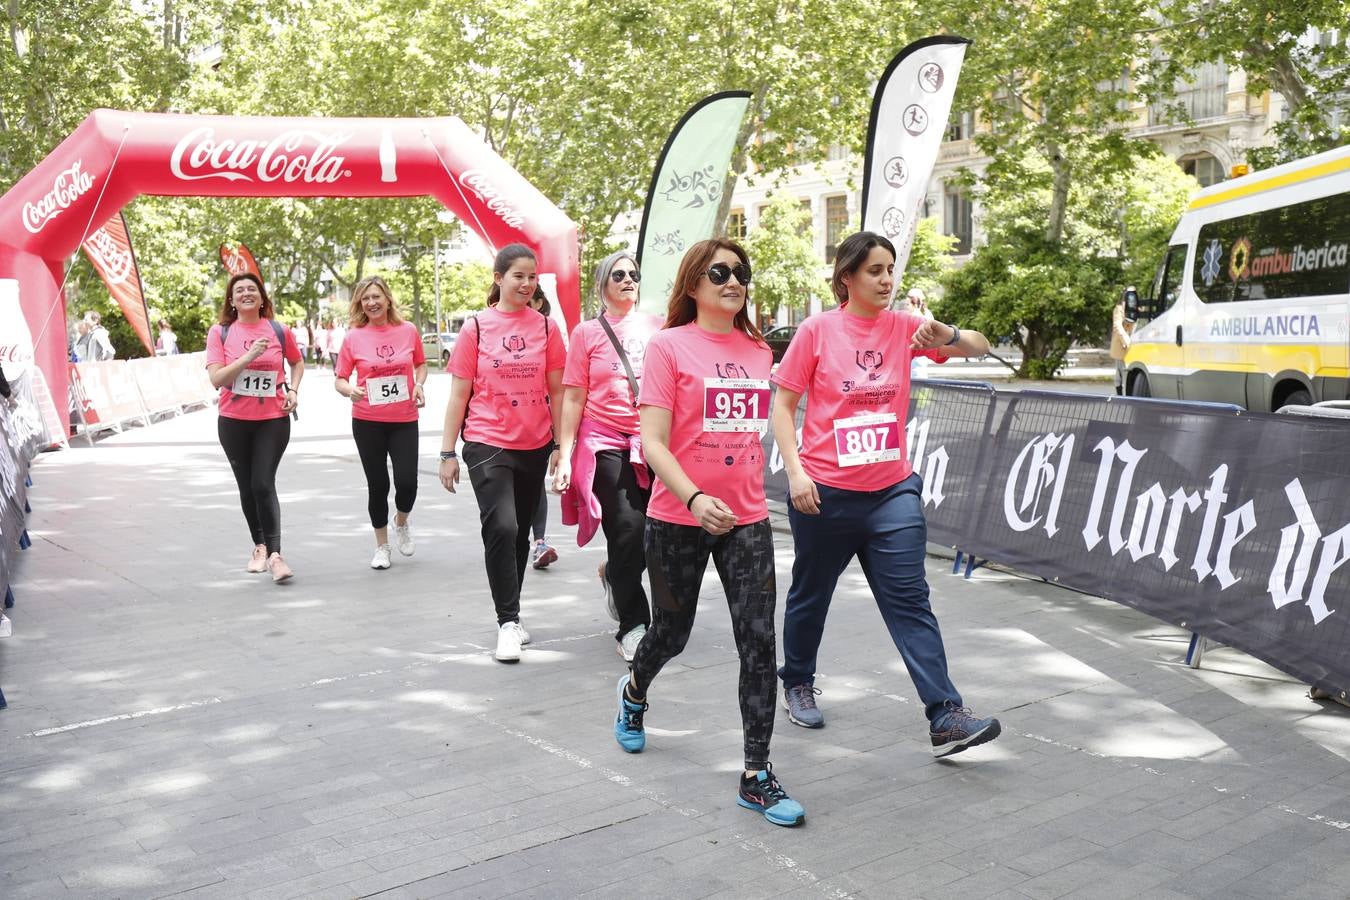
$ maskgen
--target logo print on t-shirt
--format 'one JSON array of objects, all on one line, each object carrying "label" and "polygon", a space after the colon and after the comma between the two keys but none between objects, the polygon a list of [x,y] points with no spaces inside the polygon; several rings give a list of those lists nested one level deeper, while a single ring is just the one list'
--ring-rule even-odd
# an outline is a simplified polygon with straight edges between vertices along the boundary
[{"label": "logo print on t-shirt", "polygon": [[716,371],[719,378],[728,379],[749,379],[750,375],[746,369],[733,361],[725,364],[715,364]]},{"label": "logo print on t-shirt", "polygon": [[376,355],[383,360],[387,362],[391,361],[395,353],[395,349],[392,345],[386,344],[381,344],[376,349]]},{"label": "logo print on t-shirt", "polygon": [[876,381],[880,376],[879,370],[884,362],[884,354],[878,350],[855,351],[855,364],[866,373],[869,381]]},{"label": "logo print on t-shirt", "polygon": [[842,382],[841,389],[843,393],[850,393],[857,384],[852,380],[846,380]]},{"label": "logo print on t-shirt", "polygon": [[508,337],[502,337],[502,344],[503,348],[513,355],[516,360],[521,359],[527,347],[525,340],[519,335],[513,334]]}]

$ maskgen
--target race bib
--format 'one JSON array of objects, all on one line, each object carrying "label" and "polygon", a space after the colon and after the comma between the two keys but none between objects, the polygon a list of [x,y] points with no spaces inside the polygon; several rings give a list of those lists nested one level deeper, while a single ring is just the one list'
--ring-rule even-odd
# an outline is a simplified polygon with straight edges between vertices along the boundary
[{"label": "race bib", "polygon": [[231,388],[232,394],[262,398],[273,397],[276,393],[277,378],[278,374],[275,370],[261,370],[245,369],[236,378]]},{"label": "race bib", "polygon": [[763,434],[767,432],[769,415],[770,393],[768,380],[705,378],[704,411],[703,431],[708,432],[756,432]]},{"label": "race bib", "polygon": [[365,383],[367,392],[366,399],[371,406],[385,405],[405,401],[410,397],[406,375],[394,375],[381,377],[368,378]]},{"label": "race bib", "polygon": [[841,468],[900,460],[900,430],[896,413],[875,413],[833,420],[838,464]]}]

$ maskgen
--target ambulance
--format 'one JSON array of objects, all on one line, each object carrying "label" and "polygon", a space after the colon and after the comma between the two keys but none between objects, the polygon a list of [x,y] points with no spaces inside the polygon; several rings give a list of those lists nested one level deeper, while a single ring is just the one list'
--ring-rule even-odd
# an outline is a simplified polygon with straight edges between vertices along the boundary
[{"label": "ambulance", "polygon": [[1128,395],[1232,403],[1254,411],[1273,411],[1288,405],[1347,399],[1350,380],[1350,150],[1349,146],[1211,186],[1198,192],[1181,217],[1153,282],[1139,300],[1139,314],[1126,357],[1125,391]]}]

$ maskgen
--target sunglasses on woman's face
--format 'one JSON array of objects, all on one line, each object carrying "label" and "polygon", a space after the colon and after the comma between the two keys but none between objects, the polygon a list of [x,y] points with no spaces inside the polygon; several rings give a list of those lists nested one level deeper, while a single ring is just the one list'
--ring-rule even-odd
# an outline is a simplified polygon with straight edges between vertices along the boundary
[{"label": "sunglasses on woman's face", "polygon": [[616,269],[612,271],[610,276],[616,284],[622,283],[626,278],[630,278],[635,284],[641,282],[641,273],[635,269],[630,271],[628,270]]},{"label": "sunglasses on woman's face", "polygon": [[744,263],[739,263],[733,267],[723,263],[717,263],[708,268],[705,273],[711,283],[717,286],[725,285],[733,275],[741,286],[748,286],[751,282],[752,275],[750,266]]}]

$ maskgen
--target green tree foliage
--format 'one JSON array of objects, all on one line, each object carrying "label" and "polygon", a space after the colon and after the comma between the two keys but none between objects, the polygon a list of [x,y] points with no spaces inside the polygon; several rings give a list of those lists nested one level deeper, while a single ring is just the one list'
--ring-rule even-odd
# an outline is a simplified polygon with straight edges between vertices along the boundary
[{"label": "green tree foliage", "polygon": [[751,297],[757,307],[761,323],[774,315],[779,307],[805,311],[812,296],[822,296],[826,286],[819,273],[820,265],[811,237],[811,216],[798,199],[783,191],[772,193],[769,203],[761,213],[758,227],[748,236],[745,245],[752,262],[753,278]]},{"label": "green tree foliage", "polygon": [[911,288],[919,288],[930,296],[938,286],[943,275],[951,269],[951,254],[958,242],[954,236],[945,235],[939,232],[936,218],[926,218],[919,221],[907,264],[901,282],[896,290],[897,296],[903,297]]}]

